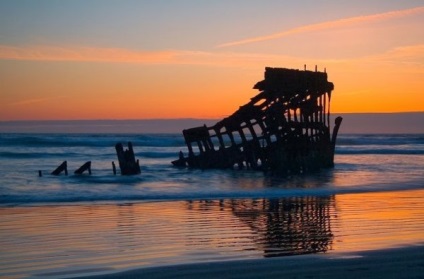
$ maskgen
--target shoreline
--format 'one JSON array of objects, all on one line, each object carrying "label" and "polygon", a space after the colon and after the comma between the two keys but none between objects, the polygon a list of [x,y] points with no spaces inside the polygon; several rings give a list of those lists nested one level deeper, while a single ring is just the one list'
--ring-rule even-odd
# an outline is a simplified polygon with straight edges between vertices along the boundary
[{"label": "shoreline", "polygon": [[64,278],[94,279],[101,278],[204,278],[266,278],[278,276],[282,278],[385,278],[424,278],[424,242],[416,245],[405,247],[357,252],[316,254],[248,260],[227,261],[166,266],[139,268],[113,273],[106,273]]},{"label": "shoreline", "polygon": [[[193,277],[212,278],[255,278],[272,276],[306,278],[347,278],[343,273],[355,274],[350,278],[388,278],[379,274],[396,274],[395,278],[402,278],[406,272],[408,278],[424,272],[423,207],[423,190],[331,196],[327,197],[283,198],[275,200],[259,199],[233,199],[209,201],[179,201],[156,203],[93,205],[64,205],[54,208],[48,206],[0,208],[4,226],[0,230],[2,246],[7,253],[2,258],[0,277],[5,276],[12,278],[72,278],[96,276],[100,278],[179,278]],[[391,247],[408,247],[404,249],[386,249]]]}]

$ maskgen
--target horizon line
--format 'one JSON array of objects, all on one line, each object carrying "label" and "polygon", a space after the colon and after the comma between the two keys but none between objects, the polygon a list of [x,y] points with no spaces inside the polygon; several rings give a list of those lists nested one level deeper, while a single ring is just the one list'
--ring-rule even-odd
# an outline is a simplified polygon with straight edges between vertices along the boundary
[{"label": "horizon line", "polygon": [[[164,118],[160,117],[156,118],[139,118],[117,119],[110,119],[106,118],[100,119],[27,119],[5,120],[0,120],[0,124],[2,122],[48,122],[71,121],[156,121],[185,120],[220,120],[229,116],[219,118],[213,118],[191,117],[169,118]],[[402,111],[398,112],[332,112],[331,115],[340,114],[371,114],[417,114],[424,113],[424,111]]]}]

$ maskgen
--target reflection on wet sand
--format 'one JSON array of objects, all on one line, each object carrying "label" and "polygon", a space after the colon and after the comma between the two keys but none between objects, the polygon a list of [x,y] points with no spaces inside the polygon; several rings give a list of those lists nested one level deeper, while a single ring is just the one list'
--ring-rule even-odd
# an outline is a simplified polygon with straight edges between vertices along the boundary
[{"label": "reflection on wet sand", "polygon": [[334,196],[296,197],[272,199],[233,199],[178,201],[113,204],[54,205],[19,207],[0,207],[0,277],[17,278],[39,275],[42,279],[49,275],[65,274],[75,276],[88,270],[105,270],[189,263],[248,259],[335,251],[344,252],[350,251],[383,249],[396,246],[422,243],[422,233],[424,229],[424,190],[336,195]]},{"label": "reflection on wet sand", "polygon": [[329,197],[307,197],[272,199],[243,199],[211,201],[191,201],[187,203],[187,210],[229,212],[235,216],[245,225],[251,230],[250,240],[252,241],[255,247],[254,249],[263,251],[263,257],[269,257],[324,252],[332,248],[333,235],[331,231],[331,219],[334,218],[334,196]]}]

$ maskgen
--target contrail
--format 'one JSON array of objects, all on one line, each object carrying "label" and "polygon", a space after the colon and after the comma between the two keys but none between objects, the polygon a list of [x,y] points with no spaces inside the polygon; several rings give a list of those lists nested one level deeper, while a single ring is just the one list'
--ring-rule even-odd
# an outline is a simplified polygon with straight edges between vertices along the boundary
[{"label": "contrail", "polygon": [[235,41],[218,45],[217,48],[221,48],[234,46],[258,42],[271,40],[280,38],[296,34],[309,32],[344,26],[347,26],[359,23],[363,23],[380,21],[394,18],[398,18],[407,16],[415,14],[419,14],[424,13],[424,7],[417,7],[411,9],[392,11],[383,13],[364,16],[353,17],[319,23],[315,24],[307,25],[291,29],[285,31],[264,36],[255,37],[237,41]]}]

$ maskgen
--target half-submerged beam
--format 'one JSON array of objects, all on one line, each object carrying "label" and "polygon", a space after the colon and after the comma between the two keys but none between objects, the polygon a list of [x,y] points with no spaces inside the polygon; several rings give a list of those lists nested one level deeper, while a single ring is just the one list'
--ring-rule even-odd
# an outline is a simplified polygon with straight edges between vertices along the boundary
[{"label": "half-submerged beam", "polygon": [[68,176],[67,165],[67,161],[63,161],[62,164],[61,164],[50,174],[54,175],[58,175],[62,172],[64,172],[66,176],[67,174]]},{"label": "half-submerged beam", "polygon": [[136,160],[135,157],[132,144],[131,142],[128,142],[128,149],[124,150],[123,146],[121,143],[117,143],[115,146],[119,163],[119,166],[121,171],[121,175],[129,175],[140,174],[141,172],[140,166],[139,164],[139,160]]},{"label": "half-submerged beam", "polygon": [[86,170],[90,175],[92,174],[91,169],[91,161],[89,161],[85,163],[73,173],[76,174],[83,174]]}]

